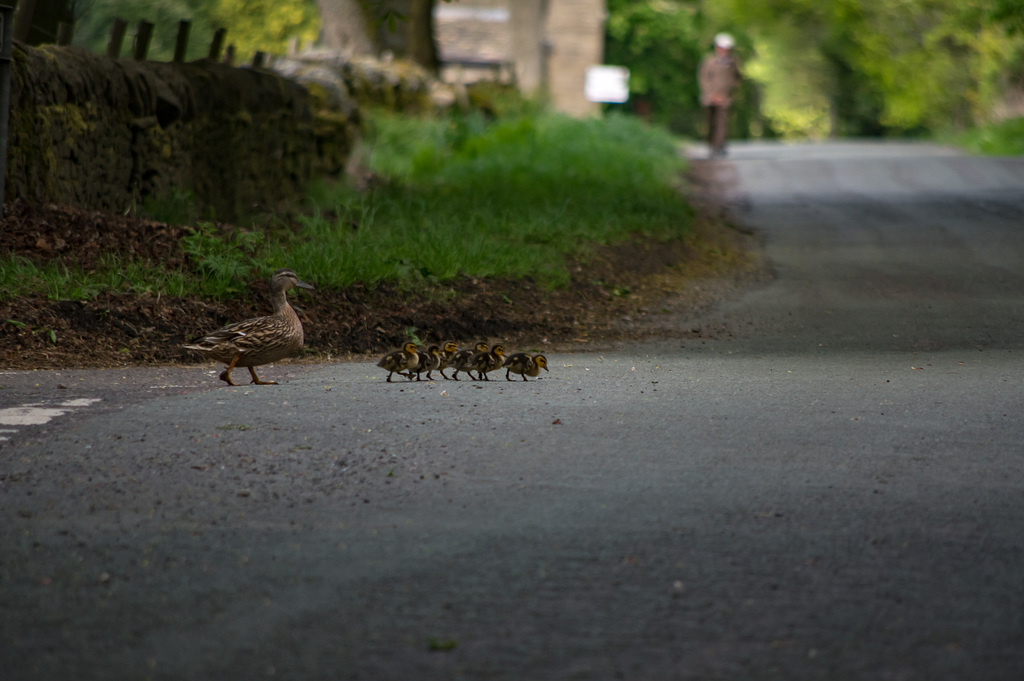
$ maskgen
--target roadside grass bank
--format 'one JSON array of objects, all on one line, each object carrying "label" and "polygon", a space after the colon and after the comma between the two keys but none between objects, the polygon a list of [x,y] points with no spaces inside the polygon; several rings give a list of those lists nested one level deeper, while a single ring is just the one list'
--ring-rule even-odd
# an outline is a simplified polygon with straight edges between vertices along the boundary
[{"label": "roadside grass bank", "polygon": [[671,135],[626,117],[581,121],[550,114],[527,114],[491,121],[478,114],[444,118],[406,118],[373,113],[355,182],[321,181],[311,190],[306,209],[294,216],[263,220],[263,226],[233,227],[196,219],[186,197],[176,196],[149,203],[143,210],[155,221],[191,220],[177,245],[183,257],[166,262],[138,259],[125,252],[113,252],[85,267],[70,253],[56,260],[11,252],[0,254],[0,300],[39,294],[53,300],[88,300],[107,293],[224,299],[240,295],[250,281],[266,278],[276,267],[289,266],[319,287],[340,289],[357,283],[371,287],[385,282],[402,290],[447,282],[459,277],[531,278],[547,289],[568,285],[571,265],[586,261],[594,248],[640,238],[668,241],[683,238],[692,227],[692,210],[680,196],[678,181],[684,166]]},{"label": "roadside grass bank", "polygon": [[607,347],[607,343],[664,334],[713,340],[725,331],[674,323],[769,277],[756,236],[734,228],[727,215],[702,197],[705,183],[699,163],[685,169],[672,137],[632,120],[578,121],[529,113],[494,120],[473,116],[445,120],[374,118],[351,183],[325,181],[315,187],[301,209],[287,214],[259,213],[242,227],[202,220],[184,193],[148,203],[140,213],[102,214],[69,206],[10,204],[0,231],[0,369],[45,369],[188,363],[200,359],[181,345],[228,322],[268,314],[268,274],[277,267],[290,266],[318,288],[290,296],[304,321],[306,358],[321,361],[347,357],[358,360],[414,342],[500,342],[518,350],[547,351]]},{"label": "roadside grass bank", "polygon": [[1012,118],[997,123],[986,125],[955,135],[950,135],[943,141],[948,141],[964,148],[974,153],[997,156],[1015,156],[1024,155],[1024,118]]}]

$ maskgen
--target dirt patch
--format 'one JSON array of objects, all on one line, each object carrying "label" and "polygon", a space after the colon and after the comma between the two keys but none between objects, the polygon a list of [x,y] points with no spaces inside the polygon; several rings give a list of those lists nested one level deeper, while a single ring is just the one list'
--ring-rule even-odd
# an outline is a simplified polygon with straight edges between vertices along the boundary
[{"label": "dirt patch", "polygon": [[[677,326],[680,320],[695,315],[745,287],[769,278],[756,236],[735,228],[711,196],[696,164],[690,178],[695,204],[694,231],[680,242],[664,243],[643,239],[601,249],[587,262],[573,265],[573,284],[563,290],[546,291],[529,280],[463,278],[406,291],[389,285],[304,292],[292,298],[305,322],[307,360],[382,353],[398,346],[412,335],[423,342],[499,340],[514,348],[583,348],[610,341],[659,335],[713,336],[717,330]],[[200,362],[200,358],[180,346],[188,340],[230,322],[269,313],[267,281],[256,281],[242,299],[225,302],[143,295],[103,295],[87,301],[53,300],[41,295],[0,302],[0,367],[11,369],[87,368]],[[37,262],[56,261],[68,267],[94,268],[105,254],[118,253],[177,266],[186,261],[177,244],[185,228],[126,216],[59,206],[34,207],[20,202],[9,205],[0,226],[1,248]]]}]

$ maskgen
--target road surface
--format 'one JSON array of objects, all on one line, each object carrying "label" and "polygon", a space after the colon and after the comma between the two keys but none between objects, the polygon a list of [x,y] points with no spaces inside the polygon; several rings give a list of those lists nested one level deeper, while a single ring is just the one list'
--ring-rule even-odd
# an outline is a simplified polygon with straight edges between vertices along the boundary
[{"label": "road surface", "polygon": [[373,364],[283,365],[260,372],[282,385],[221,387],[214,367],[0,374],[0,663],[4,679],[709,679],[1020,680],[1024,667],[1024,159],[978,159],[930,145],[840,143],[815,145],[739,145],[709,169],[740,220],[761,235],[776,278],[694,320],[665,315],[663,325],[679,327],[678,336],[590,353],[550,355],[551,372],[534,381],[388,383]]}]

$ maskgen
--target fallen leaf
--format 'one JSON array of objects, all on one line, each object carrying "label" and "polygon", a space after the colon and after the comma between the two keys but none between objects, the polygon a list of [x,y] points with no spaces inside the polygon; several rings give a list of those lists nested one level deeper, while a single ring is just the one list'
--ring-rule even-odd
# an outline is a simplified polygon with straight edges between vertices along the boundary
[{"label": "fallen leaf", "polygon": [[453,640],[445,640],[431,639],[428,647],[431,652],[445,652],[453,650],[458,646],[457,641]]},{"label": "fallen leaf", "polygon": [[561,425],[562,423],[560,419],[557,419],[552,422],[552,425]]}]

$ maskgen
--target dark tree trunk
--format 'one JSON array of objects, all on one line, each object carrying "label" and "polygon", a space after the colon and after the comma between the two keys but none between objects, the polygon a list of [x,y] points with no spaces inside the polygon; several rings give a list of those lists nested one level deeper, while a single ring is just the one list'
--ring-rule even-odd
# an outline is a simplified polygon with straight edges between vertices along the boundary
[{"label": "dark tree trunk", "polygon": [[409,59],[436,74],[439,69],[439,62],[438,53],[434,37],[433,11],[435,0],[411,0],[409,12],[407,55]]}]

